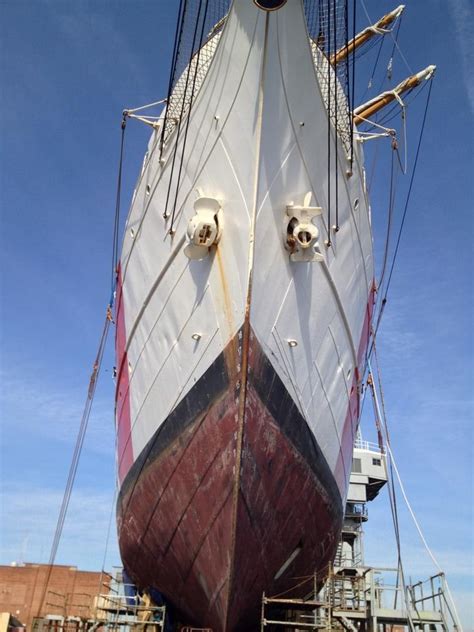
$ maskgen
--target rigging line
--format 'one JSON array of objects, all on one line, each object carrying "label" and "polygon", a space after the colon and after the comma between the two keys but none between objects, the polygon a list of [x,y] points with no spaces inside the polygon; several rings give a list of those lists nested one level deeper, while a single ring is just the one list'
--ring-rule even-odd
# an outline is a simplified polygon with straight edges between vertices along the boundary
[{"label": "rigging line", "polygon": [[369,90],[372,88],[374,76],[380,59],[382,49],[385,41],[385,37],[381,37],[375,61],[369,80],[367,87],[362,96],[361,101],[363,102]]},{"label": "rigging line", "polygon": [[424,132],[431,95],[432,83],[430,80],[430,85],[425,107],[421,128],[416,151],[414,164],[411,176],[400,227],[398,234],[395,248],[388,279],[375,326],[370,350],[367,357],[370,358],[374,345],[375,338],[377,334],[383,314],[387,299],[389,289],[401,241],[401,238],[405,222],[415,176]]},{"label": "rigging line", "polygon": [[63,529],[76,476],[77,470],[87,428],[99,375],[106,344],[109,329],[112,321],[109,307],[108,306],[99,345],[90,379],[87,397],[80,424],[63,497],[55,531],[48,564],[48,569],[40,601],[38,607],[37,616],[40,616],[44,603]]},{"label": "rigging line", "polygon": [[[351,115],[351,145],[350,158],[351,170],[353,165],[354,153],[354,133],[355,129],[354,124],[355,94],[355,58],[356,50],[354,46],[352,57],[352,92]],[[353,31],[352,36],[355,40],[356,32],[356,0],[353,0]]]},{"label": "rigging line", "polygon": [[362,142],[366,142],[368,140],[373,140],[383,138],[385,138],[392,135],[388,132],[382,132],[359,130],[359,134],[361,141]]},{"label": "rigging line", "polygon": [[383,423],[387,441],[386,441],[388,453],[389,453],[391,466],[395,472],[401,492],[408,510],[412,518],[421,540],[428,554],[438,571],[444,575],[446,589],[452,605],[455,616],[455,622],[459,630],[462,630],[457,610],[447,579],[443,570],[430,548],[423,533],[412,507],[408,499],[390,444],[390,439],[382,383],[380,366],[375,345],[374,346],[374,356],[377,373],[377,379],[380,395],[382,407]]},{"label": "rigging line", "polygon": [[[363,116],[359,115],[359,117],[361,120],[363,124],[367,124],[367,128],[365,128],[362,132],[364,134],[369,134],[372,132],[377,133],[376,130],[380,128],[381,129],[385,129],[384,126],[378,125],[380,124],[371,119],[365,119]],[[361,131],[359,129],[358,132],[360,135]]]},{"label": "rigging line", "polygon": [[456,621],[457,629],[462,632],[462,627],[460,623],[459,616],[446,575],[430,548],[425,538],[415,514],[409,501],[395,460],[390,446],[387,446],[390,456],[390,460],[396,475],[399,486],[404,500],[422,542],[428,554],[439,572],[443,575],[447,593],[449,597]]},{"label": "rigging line", "polygon": [[408,63],[405,56],[402,51],[398,43],[397,39],[394,38],[393,33],[394,32],[390,31],[390,34],[394,42],[394,44],[400,55],[406,67],[411,75],[415,73],[413,71],[412,69]]},{"label": "rigging line", "polygon": [[327,0],[327,180],[328,198],[327,221],[327,247],[331,247],[331,162],[331,65],[330,61],[331,49],[331,23],[330,19],[331,15],[331,0]]},{"label": "rigging line", "polygon": [[392,225],[393,211],[395,199],[394,182],[394,176],[395,166],[394,157],[395,149],[392,144],[391,163],[391,168],[389,192],[389,198],[388,213],[386,237],[385,244],[382,268],[379,280],[378,287],[381,288],[383,283],[388,257],[389,248]]},{"label": "rigging line", "polygon": [[[176,185],[175,195],[171,217],[171,222],[169,232],[170,236],[174,234],[174,229],[173,229],[175,217],[177,202],[182,171],[184,160],[188,134],[192,108],[194,102],[196,81],[199,71],[199,64],[203,41],[209,2],[209,0],[206,0],[206,4],[202,21],[202,25],[200,37],[199,48],[197,53],[189,105],[187,115],[187,119],[184,134],[179,168]],[[197,22],[199,22],[199,13],[198,14]],[[190,65],[192,61],[192,57],[191,56]],[[201,9],[201,3],[199,10]]]},{"label": "rigging line", "polygon": [[114,487],[114,493],[111,505],[111,509],[108,524],[104,553],[101,570],[103,572],[105,569],[106,560],[108,552],[108,548],[110,539],[111,527],[113,518],[115,511],[115,503],[117,498],[118,488],[116,484]]},{"label": "rigging line", "polygon": [[[235,103],[242,84],[242,78],[239,79],[235,88],[231,101],[231,105],[226,117],[222,122],[222,128],[224,128],[229,117],[233,106]],[[212,143],[208,156],[198,170],[196,178],[201,175],[207,164],[212,151],[221,140],[222,135],[220,132]],[[150,210],[150,200],[148,200],[139,219],[137,227],[137,231],[141,230]],[[130,260],[136,244],[136,240],[134,240],[129,253],[124,264],[123,281],[124,282]],[[159,185],[163,180],[165,176],[164,172],[160,171],[153,186],[152,196]],[[255,42],[258,21],[256,21],[250,37],[251,45]],[[250,49],[245,58],[244,66],[245,70],[248,67],[250,55]],[[185,201],[187,201],[195,187],[192,185],[189,189],[185,197]],[[171,255],[173,257],[173,253],[177,253],[179,248],[175,247]],[[170,262],[170,258],[162,272],[166,272],[167,266]],[[170,160],[170,155],[165,160],[167,166]],[[153,143],[152,152],[153,152],[158,143]],[[185,240],[185,234],[181,239]],[[139,180],[140,183],[143,173]],[[160,272],[160,278],[163,276]],[[131,213],[130,209],[129,218]]]},{"label": "rigging line", "polygon": [[[406,110],[410,104],[414,102],[421,94],[425,90],[427,86],[428,81],[424,81],[423,85],[415,87],[404,95],[403,103]],[[398,110],[397,105],[400,106],[398,101],[390,107],[382,118],[382,122],[385,124],[389,123],[392,120],[398,115]],[[409,100],[406,98],[410,96]]]},{"label": "rigging line", "polygon": [[351,91],[350,81],[349,44],[349,13],[348,0],[345,0],[344,7],[344,17],[345,25],[344,24],[345,33],[345,85],[347,92],[346,111],[347,121],[350,126],[351,120],[350,115]]},{"label": "rigging line", "polygon": [[390,31],[391,36],[392,34],[393,44],[392,49],[389,60],[387,68],[387,78],[391,79],[393,70],[393,62],[395,50],[397,45],[401,26],[403,17],[403,14],[401,14],[398,19],[398,22],[395,36],[393,36],[393,27]]},{"label": "rigging line", "polygon": [[112,306],[113,302],[116,280],[118,257],[119,228],[120,222],[121,191],[122,185],[122,176],[124,156],[124,148],[126,124],[127,116],[124,111],[122,118],[121,127],[121,137],[119,161],[118,175],[117,180],[116,199],[114,225],[113,234],[112,261],[111,266],[111,297],[109,302],[109,306]]},{"label": "rigging line", "polygon": [[118,489],[117,484],[114,484],[114,494],[112,500],[111,506],[105,543],[104,554],[100,573],[98,590],[98,594],[100,594],[102,589],[103,581],[104,574],[106,574],[105,567],[110,537],[112,521],[115,513],[115,507]]},{"label": "rigging line", "polygon": [[[405,580],[401,550],[401,542],[397,503],[392,464],[392,458],[388,459],[390,467],[390,473],[388,477],[388,488],[392,519],[397,547],[398,565],[398,572],[400,576],[402,585],[404,602],[406,607],[409,626],[412,632],[415,630],[410,611],[407,595],[407,588]],[[376,387],[373,377],[372,367],[369,358],[368,360],[369,376],[368,383],[371,389],[374,412],[377,429],[385,430],[385,442],[387,449],[387,454],[391,455],[389,436],[387,430],[386,421],[381,412],[377,396]],[[397,592],[395,593],[395,607],[396,605]],[[382,431],[382,441],[384,439]]]},{"label": "rigging line", "polygon": [[395,150],[399,167],[401,171],[405,176],[407,168],[407,145],[406,122],[406,108],[404,103],[401,107],[401,114],[403,134],[404,160],[404,165],[402,162],[398,145],[398,142],[394,138],[395,146]]},{"label": "rigging line", "polygon": [[[379,125],[385,125],[396,117],[398,116],[399,110],[401,106],[400,101],[396,100],[389,106],[388,106],[386,110],[382,110],[376,115],[377,119]],[[405,97],[412,92],[410,91],[404,94]]]},{"label": "rigging line", "polygon": [[[404,164],[402,167],[400,164],[402,171],[403,175],[406,175],[408,167],[408,152],[407,129],[407,112],[405,104],[402,110],[401,115],[403,123],[403,137],[404,159]],[[400,158],[399,153],[397,148],[397,154],[400,163]]]},{"label": "rigging line", "polygon": [[143,110],[148,109],[157,105],[159,105],[163,104],[167,102],[166,98],[148,104],[131,109],[127,109],[127,114],[132,114]]},{"label": "rigging line", "polygon": [[398,235],[392,263],[385,293],[385,298],[386,298],[392,277],[393,272],[399,248],[404,225],[411,195],[412,188],[417,167],[418,161],[427,115],[431,95],[432,83],[431,81],[425,107],[420,134],[417,147],[413,169],[411,177],[407,196],[402,217],[402,220]]},{"label": "rigging line", "polygon": [[379,45],[379,39],[375,38],[364,43],[358,46],[356,51],[355,58],[357,60],[359,60],[365,56],[374,48]]},{"label": "rigging line", "polygon": [[[361,114],[358,115],[363,123],[367,124],[367,128],[361,133],[368,133],[375,128],[379,128],[383,130],[390,131],[391,128],[387,128],[387,124],[394,119],[398,115],[399,109],[406,110],[410,104],[414,102],[426,87],[427,82],[425,81],[423,85],[415,87],[410,90],[404,95],[404,99],[401,103],[398,99],[390,105],[388,105],[381,111],[376,114],[376,120],[364,118]],[[411,99],[406,99],[407,95],[411,95]]]},{"label": "rigging line", "polygon": [[365,56],[374,48],[379,45],[379,39],[375,38],[358,46],[355,52],[355,60],[359,60]]},{"label": "rigging line", "polygon": [[[400,578],[403,591],[404,599],[411,627],[413,629],[411,618],[409,612],[409,605],[407,601],[407,590],[401,550],[401,539],[399,523],[398,510],[396,499],[396,491],[394,483],[393,469],[391,459],[390,461],[390,478],[388,487],[394,530],[396,534],[397,550],[397,587]],[[397,605],[397,593],[395,593],[394,604],[395,609]]]},{"label": "rigging line", "polygon": [[[324,39],[325,37],[324,30],[324,10],[322,0],[318,0],[318,13],[317,18],[313,18],[318,26],[318,30],[315,29],[313,35],[313,39],[315,39],[317,45],[323,50],[325,45]],[[313,5],[309,5],[310,7]]]},{"label": "rigging line", "polygon": [[368,22],[369,26],[372,26],[373,22],[371,19],[365,4],[364,0],[361,0],[361,3],[365,14]]},{"label": "rigging line", "polygon": [[[383,265],[378,285],[378,295],[374,311],[378,312],[384,308],[386,301],[383,303],[383,298],[385,294],[384,280],[386,271],[386,267],[388,260],[388,255],[391,238],[392,228],[392,219],[394,214],[396,193],[397,180],[399,172],[398,170],[398,166],[396,163],[397,168],[395,174],[391,173],[391,189],[393,189],[392,200],[389,199],[389,213],[387,226],[386,241],[384,251],[384,256]],[[393,160],[393,153],[392,155],[392,162]],[[392,177],[393,179],[393,185],[392,182]],[[375,346],[375,339],[374,344]]]},{"label": "rigging line", "polygon": [[[379,85],[378,92],[381,92],[383,86],[386,80],[390,80],[392,77],[393,63],[394,53],[396,46],[396,42],[397,42],[401,24],[402,16],[398,18],[398,22],[395,36],[394,38],[393,33],[394,27],[387,32],[392,36],[393,44],[386,70],[381,80]],[[385,40],[385,36],[381,39]]]},{"label": "rigging line", "polygon": [[372,190],[372,185],[379,152],[380,143],[377,143],[375,147],[374,154],[372,160],[370,170],[367,187],[370,194]]},{"label": "rigging line", "polygon": [[[339,220],[338,197],[338,121],[338,89],[337,66],[335,63],[334,70],[334,101],[335,123],[334,145],[335,149],[334,153],[335,163],[335,232],[339,232]],[[333,30],[334,48],[337,49],[337,32],[336,9],[336,0],[333,0]],[[331,229],[330,225],[328,228]]]},{"label": "rigging line", "polygon": [[389,30],[390,34],[392,34],[393,44],[390,56],[390,58],[393,58],[398,40],[403,17],[403,13],[402,13],[397,17],[398,22],[395,36],[393,36],[393,27]]},{"label": "rigging line", "polygon": [[300,582],[295,585],[293,585],[288,589],[284,591],[271,596],[270,598],[273,599],[277,599],[291,592],[293,592],[298,588],[309,582],[314,580],[314,575],[310,575],[312,576],[307,576],[303,578]]},{"label": "rigging line", "polygon": [[199,22],[200,14],[202,6],[202,1],[200,0],[199,5],[198,13],[195,25],[189,60],[187,68],[186,78],[182,100],[180,114],[177,127],[175,143],[173,151],[173,157],[170,172],[164,212],[163,216],[166,220],[169,216],[168,209],[168,205],[172,184],[175,164],[179,142],[179,136],[183,119],[185,107],[186,107],[186,100],[192,63],[193,53],[195,46]]},{"label": "rigging line", "polygon": [[300,582],[286,590],[270,597],[272,599],[276,599],[294,591],[301,586],[310,581],[314,581],[318,574],[322,577],[326,578],[329,571],[331,571],[334,563],[330,561],[321,568],[317,569],[312,575],[295,577],[290,578],[296,580],[301,580]]},{"label": "rigging line", "polygon": [[172,60],[170,70],[170,74],[168,86],[168,91],[166,100],[167,104],[165,110],[163,125],[160,142],[160,161],[162,156],[166,131],[168,115],[168,110],[173,87],[179,45],[182,37],[187,6],[187,0],[180,0],[179,8],[174,41]]}]

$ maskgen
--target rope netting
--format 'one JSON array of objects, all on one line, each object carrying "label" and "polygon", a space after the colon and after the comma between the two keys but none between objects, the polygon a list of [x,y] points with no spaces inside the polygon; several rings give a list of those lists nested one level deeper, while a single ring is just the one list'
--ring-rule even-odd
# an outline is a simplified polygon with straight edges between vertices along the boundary
[{"label": "rope netting", "polygon": [[[209,0],[207,4],[205,0],[185,0],[181,15],[180,34],[177,52],[175,56],[172,83],[173,88],[189,63],[190,58],[194,56],[204,42],[197,41],[193,36],[197,25],[199,34],[204,27],[205,42],[218,32],[219,32],[223,24],[222,20],[227,14],[232,0]],[[207,11],[204,10],[206,3],[207,7]]]},{"label": "rope netting", "polygon": [[348,0],[304,0],[305,15],[318,79],[331,122],[344,143],[345,150],[349,152],[351,148],[352,128],[350,98],[350,55],[337,64],[333,62],[336,52],[345,49],[351,36],[349,25],[350,21]]},{"label": "rope netting", "polygon": [[207,73],[211,61],[216,49],[230,4],[232,0],[182,0],[180,5],[173,57],[170,75],[168,95],[168,106],[166,112],[161,141],[162,147],[166,140],[189,109]]},{"label": "rope netting", "polygon": [[[203,82],[218,44],[232,0],[182,0],[180,5],[174,50],[169,83],[168,101],[162,133],[161,148],[188,111]],[[332,123],[343,141],[347,151],[351,145],[350,68],[350,55],[341,63],[334,64],[328,62],[334,54],[346,46],[349,38],[349,15],[348,0],[304,0],[305,15],[312,48],[314,61],[325,104],[328,109]]]}]

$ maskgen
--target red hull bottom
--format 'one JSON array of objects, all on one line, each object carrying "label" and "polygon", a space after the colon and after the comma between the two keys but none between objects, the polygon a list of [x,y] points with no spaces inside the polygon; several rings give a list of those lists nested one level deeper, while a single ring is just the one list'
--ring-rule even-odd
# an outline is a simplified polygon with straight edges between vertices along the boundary
[{"label": "red hull bottom", "polygon": [[191,623],[212,628],[214,632],[247,631],[257,629],[262,593],[275,594],[288,589],[316,570],[322,571],[333,558],[342,520],[342,501],[329,468],[299,412],[263,354],[256,340],[252,337],[249,368],[244,407],[240,408],[240,376],[229,377],[229,354],[240,353],[240,335],[198,383],[160,429],[129,472],[123,484],[118,506],[120,547],[125,568],[140,588],[157,588]]}]

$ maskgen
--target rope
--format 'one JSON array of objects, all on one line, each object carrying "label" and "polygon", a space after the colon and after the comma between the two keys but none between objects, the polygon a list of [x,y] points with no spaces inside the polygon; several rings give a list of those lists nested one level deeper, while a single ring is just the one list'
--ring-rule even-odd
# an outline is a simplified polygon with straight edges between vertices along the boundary
[{"label": "rope", "polygon": [[384,252],[383,263],[379,281],[379,288],[383,285],[384,276],[388,259],[388,255],[392,225],[393,212],[395,200],[394,183],[394,174],[395,168],[394,157],[395,149],[392,143],[391,164],[391,170],[389,192],[389,196],[388,215],[386,236]]},{"label": "rope", "polygon": [[38,607],[37,616],[40,616],[44,603],[63,529],[69,505],[85,437],[101,366],[106,344],[109,329],[111,322],[110,307],[108,306],[98,349],[90,379],[86,401],[81,420],[71,463],[53,540],[48,565],[49,565],[41,598]]},{"label": "rope", "polygon": [[[197,53],[189,106],[187,114],[187,118],[183,141],[181,156],[178,174],[172,213],[170,227],[169,231],[170,235],[174,235],[174,228],[173,230],[178,195],[185,153],[191,115],[192,106],[194,101],[196,81],[199,70],[199,62],[202,45],[204,37],[204,32],[209,4],[209,0],[206,0],[205,10],[203,18],[198,52]],[[192,61],[192,54],[188,65],[190,68]],[[196,25],[197,26],[199,19],[199,12],[198,15]],[[201,4],[199,10],[201,9]]]},{"label": "rope", "polygon": [[103,560],[101,569],[102,573],[105,569],[106,560],[108,552],[108,548],[110,539],[112,521],[115,511],[115,502],[117,497],[118,489],[116,484],[115,487],[114,494],[111,505],[111,509],[109,517],[107,532],[105,546]]},{"label": "rope", "polygon": [[378,65],[382,49],[385,41],[385,37],[381,37],[383,38],[380,38],[380,42],[374,65],[371,73],[367,87],[362,97],[361,96],[361,101],[364,101],[365,97],[368,92],[372,87],[375,73]]},{"label": "rope", "polygon": [[[376,350],[374,345],[374,356],[376,364],[378,388],[380,393],[382,408],[383,422],[386,438],[386,447],[390,458],[391,476],[392,480],[394,471],[404,500],[420,538],[427,552],[438,572],[444,576],[447,594],[448,594],[454,614],[453,618],[456,626],[462,632],[459,616],[445,573],[434,554],[430,548],[423,533],[420,525],[406,493],[395,458],[391,449],[388,427],[381,376],[381,372]],[[377,397],[374,384],[373,389],[374,399],[377,403]],[[369,361],[369,370],[372,374],[372,368]]]},{"label": "rope", "polygon": [[396,142],[394,149],[395,149],[399,166],[402,173],[406,176],[408,159],[407,152],[407,137],[406,114],[406,106],[404,103],[401,108],[401,117],[403,125],[403,136],[404,158],[404,165],[402,162],[399,151],[398,142]]},{"label": "rope", "polygon": [[393,33],[394,32],[390,33],[392,38],[394,42],[394,46],[398,51],[402,59],[410,74],[414,74],[414,73],[407,61],[398,43],[398,31],[396,38],[394,38]]},{"label": "rope", "polygon": [[417,147],[413,169],[409,185],[409,188],[402,217],[402,220],[398,235],[393,259],[388,280],[385,296],[386,297],[388,292],[400,244],[401,237],[407,213],[410,198],[414,179],[418,162],[419,155],[424,131],[431,94],[432,86],[432,82],[430,82],[430,86],[424,112],[420,134]]},{"label": "rope", "polygon": [[[389,137],[393,135],[392,133],[388,132],[379,132],[359,131],[358,133],[360,138],[360,142],[365,142],[368,140],[372,140]],[[368,191],[370,192],[370,186],[367,186]]]},{"label": "rope", "polygon": [[110,512],[104,549],[104,553],[99,580],[98,594],[100,594],[102,590],[103,580],[104,574],[107,575],[109,574],[105,571],[105,567],[108,551],[112,522],[115,512],[115,505],[117,497],[118,489],[117,485],[115,485],[114,494],[111,505],[111,510]]},{"label": "rope", "polygon": [[292,586],[288,589],[275,595],[270,596],[269,598],[272,599],[277,599],[289,593],[294,591],[303,585],[309,582],[314,580],[314,575],[309,575],[311,576],[304,577],[302,581]]},{"label": "rope", "polygon": [[166,98],[155,102],[131,109],[127,109],[127,114],[132,114],[141,111],[145,109],[148,109],[157,105],[160,105],[168,102]]},{"label": "rope", "polygon": [[[381,29],[381,35],[390,34],[394,42],[390,56],[387,71],[390,69],[390,76],[388,72],[384,75],[379,88],[379,93],[387,77],[391,79],[391,72],[393,65],[393,60],[396,43],[398,39],[403,14],[396,18],[397,27],[395,39],[393,35],[394,25],[390,28],[386,29]],[[385,40],[385,37],[381,37],[375,61],[367,87],[361,99],[363,101],[368,91],[372,88],[373,82],[378,65]],[[364,4],[364,10],[367,12]]]},{"label": "rope", "polygon": [[[63,497],[51,548],[46,579],[38,608],[37,616],[40,616],[44,603],[65,522],[79,462],[87,429],[101,367],[110,325],[113,321],[112,309],[114,298],[118,260],[118,249],[120,218],[121,194],[125,139],[126,122],[129,111],[123,111],[121,126],[121,136],[118,175],[117,182],[111,265],[111,296],[106,309],[106,315],[97,353],[89,383],[87,397],[80,424]],[[107,539],[106,552],[107,550],[111,520],[110,518]]]},{"label": "rope", "polygon": [[[413,101],[417,99],[420,94],[426,89],[428,81],[426,81],[420,86],[418,86],[405,93],[403,102],[405,110]],[[386,124],[393,120],[394,118],[398,116],[398,107],[396,107],[400,104],[396,100],[391,107],[388,107],[382,111],[383,113],[382,119],[379,122]]]},{"label": "rope", "polygon": [[163,125],[160,142],[160,160],[161,160],[163,151],[168,115],[169,100],[171,96],[176,68],[177,58],[179,46],[183,32],[187,4],[186,0],[180,0],[173,48],[172,62],[171,64],[167,98],[167,105],[165,112]]},{"label": "rope", "polygon": [[[166,219],[169,217],[168,206],[172,183],[176,158],[179,142],[179,136],[181,128],[188,90],[189,79],[191,71],[191,65],[193,53],[195,47],[196,37],[198,29],[201,7],[201,2],[199,6],[198,14],[195,25],[190,56],[187,69],[186,78],[180,114],[178,122],[172,162],[171,166],[168,186],[164,212],[162,216]],[[186,9],[187,4],[185,6]]]},{"label": "rope", "polygon": [[373,20],[371,18],[369,14],[365,3],[364,0],[361,0],[361,3],[365,14],[368,22],[369,27],[373,24]]},{"label": "rope", "polygon": [[[339,176],[338,169],[338,147],[337,143],[338,139],[338,89],[337,66],[335,64],[334,71],[334,106],[335,128],[334,146],[335,146],[334,156],[335,164],[335,232],[339,232],[339,214],[338,199],[339,195],[338,188],[338,180]],[[333,0],[333,29],[334,47],[336,50],[337,36],[336,9],[336,0]],[[332,226],[328,225],[328,229],[330,230]]]},{"label": "rope", "polygon": [[[331,560],[321,568],[314,573],[307,576],[293,577],[290,579],[298,580],[302,580],[297,583],[289,588],[279,593],[269,596],[269,599],[277,599],[289,593],[294,591],[310,581],[314,581],[318,576],[322,578],[327,577],[333,566],[333,562]],[[314,598],[318,597],[315,593]]]},{"label": "rope", "polygon": [[118,260],[119,229],[120,223],[121,189],[122,185],[122,175],[124,156],[124,147],[126,124],[127,116],[124,110],[121,125],[121,137],[119,161],[116,195],[115,216],[114,221],[113,240],[112,251],[111,274],[111,298],[109,303],[110,307],[113,305],[113,301],[115,289]]},{"label": "rope", "polygon": [[385,82],[392,79],[393,69],[393,63],[394,55],[398,40],[403,14],[402,14],[397,18],[397,22],[396,33],[394,37],[393,32],[395,29],[395,25],[386,33],[391,35],[393,43],[387,66],[386,71],[380,82],[378,90],[380,92]]},{"label": "rope", "polygon": [[[390,466],[388,480],[388,488],[392,519],[397,549],[398,573],[401,580],[405,605],[407,612],[407,616],[410,629],[414,632],[415,628],[411,617],[404,572],[401,548],[401,542],[396,494],[392,466],[392,460],[389,459]],[[385,430],[385,441],[389,454],[391,454],[387,423],[385,417],[381,413],[374,382],[372,378],[372,369],[370,359],[368,359],[369,375],[368,383],[371,389],[373,398],[374,412],[376,419],[377,428],[382,430],[382,437]],[[395,598],[394,607],[396,607],[397,592]]]},{"label": "rope", "polygon": [[328,22],[327,33],[327,110],[328,114],[327,123],[327,191],[328,198],[327,221],[327,247],[331,247],[331,162],[331,65],[330,61],[331,47],[331,25],[330,21],[331,13],[331,7],[330,0],[327,0],[327,7]]},{"label": "rope", "polygon": [[390,456],[390,460],[393,466],[402,495],[420,538],[428,554],[438,571],[443,575],[447,593],[449,597],[454,614],[455,623],[460,632],[462,632],[462,626],[460,622],[459,615],[445,573],[430,548],[422,531],[413,509],[409,501],[392,451],[389,445],[387,443],[387,448]]},{"label": "rope", "polygon": [[[355,98],[355,59],[356,51],[354,46],[353,52],[352,67],[352,91],[351,95],[352,99],[351,106],[351,139],[350,160],[351,168],[352,170],[354,155],[354,120]],[[356,33],[356,0],[353,0],[353,39],[355,39]]]},{"label": "rope", "polygon": [[368,193],[371,194],[372,190],[372,185],[375,172],[375,168],[377,164],[379,149],[379,144],[376,144],[376,145],[373,157],[371,163],[369,175],[367,181],[367,185]]},{"label": "rope", "polygon": [[160,128],[160,123],[163,117],[159,116],[144,116],[127,113],[128,118],[134,119],[146,124],[156,130]]},{"label": "rope", "polygon": [[[350,108],[351,98],[350,71],[349,39],[349,11],[348,0],[345,0],[344,5],[344,19],[345,41],[345,81],[347,92],[347,108]],[[349,111],[348,116],[348,120],[349,126],[351,125],[352,115]],[[350,144],[352,147],[352,133],[350,133]],[[349,127],[349,128],[351,132],[351,128]]]},{"label": "rope", "polygon": [[425,107],[421,128],[416,151],[415,159],[403,212],[402,219],[398,234],[393,257],[387,282],[381,303],[373,333],[371,347],[368,354],[369,359],[373,350],[376,336],[378,331],[385,307],[395,265],[400,245],[403,230],[409,205],[414,180],[418,163],[419,156],[422,143],[429,105],[431,97],[432,83],[430,80],[430,85]]}]

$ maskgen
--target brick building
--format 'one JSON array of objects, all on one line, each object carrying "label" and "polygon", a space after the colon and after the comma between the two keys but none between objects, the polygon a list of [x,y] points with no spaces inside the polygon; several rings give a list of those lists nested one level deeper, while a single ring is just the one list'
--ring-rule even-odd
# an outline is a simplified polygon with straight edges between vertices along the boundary
[{"label": "brick building", "polygon": [[90,608],[93,604],[95,596],[100,592],[107,592],[107,588],[100,584],[108,579],[99,572],[81,571],[73,566],[53,566],[43,606],[40,614],[38,611],[42,598],[49,567],[47,564],[39,564],[27,563],[22,565],[10,566],[0,566],[0,612],[9,612],[18,619],[30,629],[33,618],[39,615],[53,614],[65,616],[73,616],[88,617]]}]

